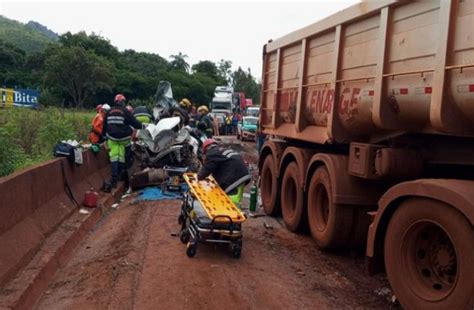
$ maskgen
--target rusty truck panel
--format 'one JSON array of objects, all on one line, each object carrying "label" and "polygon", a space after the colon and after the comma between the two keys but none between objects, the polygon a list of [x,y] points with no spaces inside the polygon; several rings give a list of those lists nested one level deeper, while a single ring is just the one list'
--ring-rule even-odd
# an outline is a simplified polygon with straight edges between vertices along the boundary
[{"label": "rusty truck panel", "polygon": [[335,142],[376,142],[381,133],[412,132],[474,137],[474,0],[458,1],[418,1],[412,2],[384,1],[362,2],[314,24],[265,45],[263,61],[261,125],[266,134],[318,143]]}]

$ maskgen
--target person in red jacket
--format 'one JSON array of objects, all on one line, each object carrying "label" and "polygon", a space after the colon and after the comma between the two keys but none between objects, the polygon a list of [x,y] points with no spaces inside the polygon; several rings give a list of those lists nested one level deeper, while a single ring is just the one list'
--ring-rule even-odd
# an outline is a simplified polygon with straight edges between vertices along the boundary
[{"label": "person in red jacket", "polygon": [[110,106],[108,104],[104,104],[102,105],[98,105],[96,108],[97,113],[93,119],[92,122],[92,127],[89,136],[89,141],[93,144],[99,144],[103,142],[104,140],[102,134],[104,118],[108,110],[110,110]]}]

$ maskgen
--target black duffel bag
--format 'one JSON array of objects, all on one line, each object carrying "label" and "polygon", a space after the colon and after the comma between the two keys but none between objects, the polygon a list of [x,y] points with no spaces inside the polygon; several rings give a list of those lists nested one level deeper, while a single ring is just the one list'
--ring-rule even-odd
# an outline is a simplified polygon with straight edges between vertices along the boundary
[{"label": "black duffel bag", "polygon": [[56,157],[67,157],[70,162],[74,162],[75,160],[74,146],[71,145],[67,143],[62,142],[58,142],[54,147],[53,151],[53,155]]}]

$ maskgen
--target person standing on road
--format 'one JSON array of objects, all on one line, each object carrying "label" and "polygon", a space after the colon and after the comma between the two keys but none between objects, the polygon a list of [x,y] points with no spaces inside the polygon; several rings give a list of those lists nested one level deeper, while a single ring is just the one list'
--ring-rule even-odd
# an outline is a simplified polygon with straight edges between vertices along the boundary
[{"label": "person standing on road", "polygon": [[226,113],[226,115],[224,119],[225,127],[225,135],[231,135],[232,131],[232,118],[229,113]]},{"label": "person standing on road", "polygon": [[205,106],[200,106],[198,109],[199,116],[198,117],[197,124],[197,128],[209,138],[213,137],[213,121],[209,115],[208,114],[208,108]]},{"label": "person standing on road", "polygon": [[107,113],[104,119],[104,123],[102,135],[107,141],[107,145],[109,152],[110,162],[111,160],[112,176],[111,183],[112,187],[116,187],[120,178],[125,178],[125,181],[128,182],[126,171],[128,164],[126,161],[126,148],[131,145],[131,136],[133,131],[132,127],[138,129],[143,129],[144,125],[134,117],[130,111],[125,106],[125,96],[121,94],[117,94],[115,97],[114,104],[110,110]]},{"label": "person standing on road", "polygon": [[232,121],[232,134],[235,135],[237,134],[237,130],[239,119],[238,115],[236,111],[233,112]]},{"label": "person standing on road", "polygon": [[251,181],[251,176],[246,165],[242,159],[239,153],[231,149],[225,149],[219,146],[214,139],[208,139],[203,143],[202,152],[204,157],[203,164],[197,175],[198,180],[202,180],[212,174],[219,185],[229,196],[235,205],[240,209],[245,185]]},{"label": "person standing on road", "polygon": [[257,121],[257,126],[256,139],[256,143],[257,151],[259,154],[262,147],[265,142],[265,138],[266,138],[265,134],[264,134],[260,125],[260,121]]},{"label": "person standing on road", "polygon": [[[97,151],[98,149],[98,144],[102,143],[104,140],[102,134],[104,118],[108,110],[110,110],[110,106],[108,104],[104,104],[102,105],[98,105],[96,108],[97,113],[93,119],[92,122],[92,127],[88,137],[91,144],[96,145]],[[95,152],[94,148],[93,149]]]},{"label": "person standing on road", "polygon": [[195,128],[196,126],[196,122],[198,117],[196,108],[193,104],[190,109],[189,116],[189,123],[190,127]]},{"label": "person standing on road", "polygon": [[179,102],[179,106],[189,114],[191,113],[192,106],[193,106],[190,100],[186,98],[184,98]]}]

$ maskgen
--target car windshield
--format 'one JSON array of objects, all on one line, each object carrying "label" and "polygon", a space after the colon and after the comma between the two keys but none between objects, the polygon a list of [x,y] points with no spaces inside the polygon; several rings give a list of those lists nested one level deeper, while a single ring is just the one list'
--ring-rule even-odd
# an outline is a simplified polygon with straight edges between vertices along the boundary
[{"label": "car windshield", "polygon": [[244,125],[257,125],[258,119],[256,118],[244,118],[243,121]]},{"label": "car windshield", "polygon": [[221,110],[230,110],[231,106],[231,103],[229,102],[212,102],[212,109]]},{"label": "car windshield", "polygon": [[259,109],[248,109],[247,112],[248,115],[254,116],[258,116],[259,112]]}]

